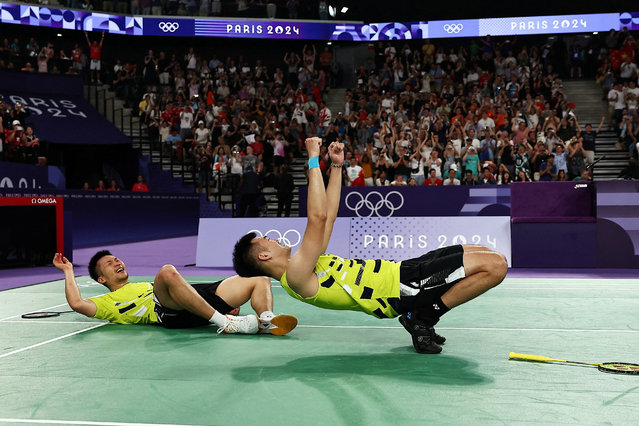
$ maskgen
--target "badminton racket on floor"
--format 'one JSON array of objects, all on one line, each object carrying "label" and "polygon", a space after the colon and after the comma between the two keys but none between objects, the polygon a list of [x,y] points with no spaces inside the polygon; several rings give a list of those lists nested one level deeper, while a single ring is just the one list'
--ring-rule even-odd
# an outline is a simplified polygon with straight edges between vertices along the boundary
[{"label": "badminton racket on floor", "polygon": [[60,314],[74,312],[73,310],[69,310],[67,311],[62,311],[52,312],[48,311],[46,312],[34,312],[28,313],[21,315],[21,318],[28,319],[36,319],[45,318],[56,317],[60,315]]},{"label": "badminton racket on floor", "polygon": [[599,371],[610,373],[639,375],[639,364],[620,362],[591,363],[572,361],[550,358],[545,356],[525,354],[510,352],[509,355],[509,359],[539,362],[562,363],[593,366],[597,367]]}]

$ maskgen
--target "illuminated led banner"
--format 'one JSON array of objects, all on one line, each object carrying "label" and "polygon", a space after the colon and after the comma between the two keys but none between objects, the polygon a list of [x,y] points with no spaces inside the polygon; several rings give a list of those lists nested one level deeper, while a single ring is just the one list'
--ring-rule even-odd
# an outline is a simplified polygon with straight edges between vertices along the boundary
[{"label": "illuminated led banner", "polygon": [[421,22],[404,23],[390,22],[386,23],[354,24],[349,24],[343,23],[334,25],[330,36],[330,40],[365,41],[391,40],[404,39],[424,39],[429,37],[428,22],[420,21]]},{"label": "illuminated led banner", "polygon": [[143,35],[142,28],[142,17],[113,15],[99,12],[91,12],[50,8],[30,5],[23,5],[8,3],[0,3],[0,23],[18,24],[61,29],[108,32],[112,34]]},{"label": "illuminated led banner", "polygon": [[405,24],[399,23],[376,23],[370,24],[287,21],[224,19],[185,19],[171,17],[155,18],[145,17],[143,21],[144,35],[165,36],[186,36],[264,39],[293,39],[355,41],[369,41],[403,39],[422,39],[428,37],[428,22],[418,22]]},{"label": "illuminated led banner", "polygon": [[[420,256],[433,249],[459,244],[475,244],[484,245],[505,255],[511,266],[511,229],[509,216],[496,216],[494,217],[356,217],[350,218],[338,217],[335,222],[327,253],[349,258],[402,260]],[[276,239],[291,247],[293,252],[298,249],[303,237],[307,222],[305,218],[201,218],[199,224],[196,258],[196,266],[201,267],[232,267],[232,256],[233,244],[246,233],[253,232],[260,236]]]},{"label": "illuminated led banner", "polygon": [[0,3],[0,22],[5,23],[74,30],[95,31],[126,35],[243,38],[262,39],[295,39],[349,41],[367,41],[435,38],[472,37],[491,35],[500,36],[513,35],[567,33],[618,30],[626,26],[629,30],[639,30],[639,12],[609,13],[597,14],[475,19],[457,19],[433,21],[371,23],[281,20],[228,19],[156,16],[125,16],[79,10],[58,9],[25,4]]},{"label": "illuminated led banner", "polygon": [[603,14],[569,15],[525,17],[479,19],[479,35],[483,36],[488,34],[496,36],[509,35],[524,35],[556,33],[572,33],[593,32],[600,31],[605,32],[611,29],[620,30],[620,14],[616,13],[607,13]]}]

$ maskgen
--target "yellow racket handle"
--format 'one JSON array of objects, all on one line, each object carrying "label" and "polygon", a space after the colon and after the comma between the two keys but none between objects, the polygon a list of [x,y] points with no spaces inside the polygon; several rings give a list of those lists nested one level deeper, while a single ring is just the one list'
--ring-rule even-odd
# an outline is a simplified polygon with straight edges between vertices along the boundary
[{"label": "yellow racket handle", "polygon": [[514,359],[530,361],[541,362],[559,362],[575,364],[590,365],[594,366],[598,366],[601,364],[592,363],[571,361],[551,358],[544,356],[537,355],[525,354],[510,352],[509,355],[509,359]]},{"label": "yellow racket handle", "polygon": [[542,362],[568,362],[565,360],[555,359],[544,356],[537,355],[525,354],[510,352],[509,355],[509,359],[515,359],[531,361]]}]

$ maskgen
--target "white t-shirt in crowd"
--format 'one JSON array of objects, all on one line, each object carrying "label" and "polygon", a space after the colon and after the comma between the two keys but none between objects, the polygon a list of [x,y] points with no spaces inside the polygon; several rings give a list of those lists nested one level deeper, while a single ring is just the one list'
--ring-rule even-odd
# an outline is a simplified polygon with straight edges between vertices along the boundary
[{"label": "white t-shirt in crowd", "polygon": [[495,123],[493,119],[489,117],[486,117],[486,119],[482,118],[478,121],[478,125],[480,130],[483,130],[487,128],[492,129],[496,128],[495,127]]},{"label": "white t-shirt in crowd", "polygon": [[346,168],[347,175],[349,179],[351,182],[359,177],[359,173],[360,173],[362,169],[361,166],[357,165],[355,166],[351,166]]},{"label": "white t-shirt in crowd", "polygon": [[206,127],[202,129],[198,127],[195,131],[196,141],[199,143],[205,145],[208,140],[208,136],[210,132],[208,128],[206,128]]},{"label": "white t-shirt in crowd", "polygon": [[180,125],[181,128],[188,128],[190,129],[194,118],[193,113],[185,110],[180,115],[181,124]]},{"label": "white t-shirt in crowd", "polygon": [[[451,180],[450,178],[446,178],[443,182],[443,184],[444,186],[451,185]],[[459,179],[453,178],[452,185],[460,185],[461,183]]]},{"label": "white t-shirt in crowd", "polygon": [[623,93],[622,92],[615,89],[609,91],[608,96],[609,104],[614,106],[615,109],[622,109],[626,106]]}]

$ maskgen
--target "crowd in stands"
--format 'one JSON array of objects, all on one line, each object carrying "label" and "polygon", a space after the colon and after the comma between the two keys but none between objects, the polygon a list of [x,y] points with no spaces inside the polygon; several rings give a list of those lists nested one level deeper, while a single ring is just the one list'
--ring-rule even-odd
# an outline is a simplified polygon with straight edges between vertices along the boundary
[{"label": "crowd in stands", "polygon": [[[346,144],[346,163],[343,169],[345,184],[350,185],[446,185],[507,184],[513,181],[590,179],[588,165],[593,163],[596,129],[589,123],[579,123],[573,104],[566,99],[561,80],[554,69],[553,46],[522,46],[515,40],[496,41],[488,37],[446,52],[427,40],[418,48],[390,43],[377,45],[377,54],[357,69],[357,86],[347,91],[343,111],[331,112],[324,102],[332,61],[328,48],[318,55],[314,47],[305,47],[301,53],[286,52],[281,67],[269,71],[259,60],[251,64],[242,57],[204,58],[190,48],[182,58],[148,53],[145,62],[159,65],[145,68],[144,79],[149,88],[139,105],[139,113],[149,125],[150,131],[162,140],[165,151],[180,161],[191,158],[195,161],[202,189],[209,183],[210,169],[214,176],[234,175],[236,183],[247,170],[260,174],[267,185],[291,159],[301,155],[301,143],[307,135],[319,134],[328,143],[338,139]],[[325,174],[332,171],[325,151],[319,164]]]},{"label": "crowd in stands", "polygon": [[[13,104],[0,98],[0,160],[31,163],[35,164],[40,156],[40,142],[34,131],[33,126],[27,124],[26,118],[31,114],[20,102]],[[45,44],[41,49],[33,37],[26,45],[22,46],[18,38],[14,38],[12,43],[9,38],[4,38],[0,48],[0,69],[10,69],[15,67],[15,61],[24,58],[29,58],[38,63],[45,58],[50,59],[54,53],[49,44]],[[26,71],[31,71],[33,63],[27,61],[29,66],[20,67]],[[42,72],[48,72],[47,68]]]},{"label": "crowd in stands", "polygon": [[[121,184],[122,183],[118,183],[118,179],[111,179],[109,180],[105,177],[98,179],[97,187],[92,187],[88,181],[85,181],[80,189],[88,191],[90,190],[101,191],[117,191],[124,190],[130,188],[123,188]],[[130,189],[131,191],[138,192],[148,192],[149,189],[145,182],[143,177],[140,174],[137,178],[136,182]],[[108,182],[108,187],[107,185],[105,182]]]},{"label": "crowd in stands", "polygon": [[[22,40],[18,37],[4,36],[0,45],[0,69],[4,69],[28,72],[50,73],[57,74],[79,74],[85,68],[89,58],[83,53],[83,47],[78,43],[71,49],[55,49],[52,41],[41,43],[34,37],[30,37],[28,41]],[[84,50],[91,50],[88,47]]]},{"label": "crowd in stands", "polygon": [[[596,136],[605,123],[581,123],[574,111],[575,106],[565,95],[557,64],[568,63],[571,76],[582,76],[584,51],[574,46],[526,45],[516,38],[499,40],[489,37],[462,41],[450,50],[429,41],[376,43],[374,56],[360,65],[356,73],[356,86],[349,89],[341,111],[329,111],[324,98],[334,76],[332,49],[307,45],[300,51],[283,52],[280,66],[267,66],[260,60],[186,48],[184,52],[148,51],[138,63],[124,63],[116,58],[109,67],[109,83],[147,125],[149,134],[166,155],[195,169],[200,191],[210,193],[210,186],[223,184],[239,189],[251,209],[262,186],[275,186],[295,157],[301,157],[304,137],[319,134],[327,144],[337,139],[345,143],[347,160],[343,168],[345,185],[448,185],[507,184],[514,181],[537,181],[590,179],[589,165],[593,163]],[[630,33],[610,32],[597,76],[612,107],[608,125],[616,129],[630,156],[636,156],[637,121],[636,107],[637,91],[636,45]],[[50,42],[42,50],[33,39],[23,47],[31,58],[34,51],[69,61],[64,72],[86,72],[91,59],[99,59],[101,41],[87,39],[86,55],[78,45],[79,55],[68,58],[63,51],[56,55]],[[12,44],[6,39],[0,53],[0,68],[19,64],[11,60],[17,40]],[[613,67],[614,46],[630,52],[618,67]],[[333,172],[325,151],[319,164],[325,174]],[[60,72],[59,61],[46,65],[49,72]],[[4,123],[14,123],[16,111],[9,111]]]},{"label": "crowd in stands", "polygon": [[594,161],[594,132],[591,124],[580,123],[574,112],[575,105],[566,98],[561,80],[554,67],[557,52],[549,44],[542,46],[524,46],[513,40],[497,41],[488,36],[447,52],[427,40],[419,49],[389,43],[379,46],[376,57],[361,65],[357,73],[357,86],[348,92],[344,110],[326,129],[328,139],[337,133],[348,143],[346,178],[349,185],[450,185],[507,184],[513,181],[577,180],[590,178],[587,166]]},{"label": "crowd in stands", "polygon": [[[323,99],[331,79],[332,52],[327,47],[318,53],[315,46],[307,45],[299,52],[287,52],[282,55],[282,66],[269,69],[261,60],[250,61],[242,56],[219,58],[215,55],[207,56],[190,48],[181,56],[147,51],[142,72],[142,80],[145,90],[137,107],[138,116],[148,125],[149,136],[161,145],[164,154],[193,167],[197,174],[199,191],[210,193],[211,185],[225,185],[238,188],[242,198],[254,198],[243,193],[257,194],[262,185],[288,187],[286,193],[292,193],[291,179],[278,176],[290,173],[286,170],[295,156],[301,156],[305,137],[316,133],[321,126],[318,120],[331,121],[331,117],[322,116],[326,109]],[[114,84],[116,91],[120,89],[117,75]],[[254,203],[249,200],[248,205],[252,207]]]},{"label": "crowd in stands", "polygon": [[627,31],[611,31],[606,37],[605,42],[607,50],[607,54],[597,71],[597,80],[601,85],[603,92],[603,99],[608,102],[608,127],[616,132],[618,139],[618,148],[627,152],[630,161],[636,165],[638,161],[639,125],[639,115],[637,111],[639,96],[637,59],[639,58],[639,47],[634,36]]},{"label": "crowd in stands", "polygon": [[46,163],[46,158],[41,156],[40,141],[34,131],[33,125],[27,125],[27,119],[31,113],[19,102],[14,105],[10,103],[6,103],[0,98],[0,160],[29,163],[34,164],[38,163],[42,164]]}]

